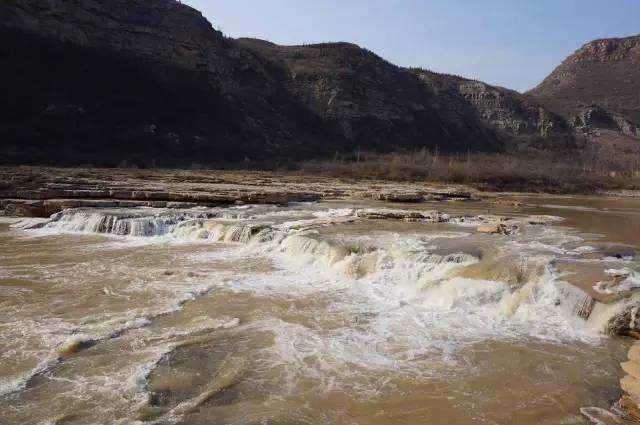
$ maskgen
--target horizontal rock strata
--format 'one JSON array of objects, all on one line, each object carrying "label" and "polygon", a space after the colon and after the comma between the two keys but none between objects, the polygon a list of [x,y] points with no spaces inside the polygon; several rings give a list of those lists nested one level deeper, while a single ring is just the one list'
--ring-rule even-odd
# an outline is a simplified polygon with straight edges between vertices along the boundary
[{"label": "horizontal rock strata", "polygon": [[347,182],[329,178],[289,175],[278,175],[262,172],[182,171],[169,170],[76,169],[9,167],[0,169],[0,209],[6,215],[32,217],[47,217],[66,208],[91,207],[134,207],[185,208],[243,203],[262,204],[280,204],[336,199],[367,199],[378,201],[409,203],[436,201],[481,199],[480,194],[462,186],[434,186],[423,184],[380,182]]}]

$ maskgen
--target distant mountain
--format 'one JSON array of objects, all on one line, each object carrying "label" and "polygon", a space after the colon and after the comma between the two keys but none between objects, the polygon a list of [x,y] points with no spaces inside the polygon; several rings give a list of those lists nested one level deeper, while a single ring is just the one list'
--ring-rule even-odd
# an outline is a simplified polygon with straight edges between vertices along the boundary
[{"label": "distant mountain", "polygon": [[[125,162],[147,165],[231,164],[281,161],[331,156],[338,152],[437,149],[444,152],[499,151],[529,147],[549,149],[572,146],[577,113],[590,123],[599,113],[578,108],[567,112],[562,95],[552,97],[533,92],[528,95],[455,76],[437,74],[426,70],[399,68],[369,51],[347,42],[299,46],[280,46],[263,40],[226,38],[197,11],[174,0],[77,0],[73,1],[5,0],[0,5],[0,76],[8,93],[0,99],[0,162],[114,165]],[[636,108],[623,98],[611,119],[618,124],[618,115],[634,120]]]},{"label": "distant mountain", "polygon": [[570,121],[577,128],[595,127],[616,130],[630,136],[640,136],[640,35],[626,38],[616,38],[595,40],[586,44],[570,56],[547,77],[542,83],[526,94],[531,98]]}]

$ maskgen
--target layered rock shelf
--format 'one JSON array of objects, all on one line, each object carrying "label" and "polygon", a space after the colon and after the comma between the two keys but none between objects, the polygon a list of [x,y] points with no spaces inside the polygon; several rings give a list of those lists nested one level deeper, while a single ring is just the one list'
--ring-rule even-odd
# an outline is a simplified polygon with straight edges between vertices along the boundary
[{"label": "layered rock shelf", "polygon": [[257,204],[282,204],[323,200],[349,199],[370,200],[403,203],[417,203],[427,201],[463,201],[476,200],[482,197],[478,192],[459,185],[429,185],[418,183],[401,183],[370,181],[351,181],[320,177],[300,176],[293,174],[277,175],[265,172],[180,171],[176,170],[74,169],[20,167],[16,168],[0,168],[0,210],[6,215],[32,217],[45,217],[68,208],[89,207],[135,207],[184,208],[248,203]]}]

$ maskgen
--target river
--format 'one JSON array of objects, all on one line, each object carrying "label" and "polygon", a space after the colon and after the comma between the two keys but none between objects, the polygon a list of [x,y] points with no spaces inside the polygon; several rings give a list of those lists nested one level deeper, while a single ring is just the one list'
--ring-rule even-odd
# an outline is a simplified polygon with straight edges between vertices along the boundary
[{"label": "river", "polygon": [[[640,200],[609,198],[522,196],[519,204],[497,205],[486,202],[437,203],[412,206],[362,202],[330,202],[174,210],[144,208],[66,210],[48,221],[2,218],[0,230],[0,424],[9,424],[521,424],[587,424],[579,409],[589,406],[608,408],[619,395],[620,364],[631,342],[605,333],[610,319],[639,298],[633,290],[640,285]],[[508,218],[509,234],[483,234],[476,229],[494,215]],[[590,294],[600,300],[583,311]],[[617,275],[616,287],[605,284]]]}]

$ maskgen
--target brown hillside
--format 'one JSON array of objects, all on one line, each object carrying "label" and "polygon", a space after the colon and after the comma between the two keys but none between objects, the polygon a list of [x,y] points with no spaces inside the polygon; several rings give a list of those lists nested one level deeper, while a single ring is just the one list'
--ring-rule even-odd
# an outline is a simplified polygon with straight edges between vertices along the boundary
[{"label": "brown hillside", "polygon": [[539,85],[527,94],[540,103],[568,119],[580,114],[587,108],[595,104],[615,114],[619,114],[636,123],[640,123],[640,35],[631,37],[595,40],[586,44],[570,56]]}]

